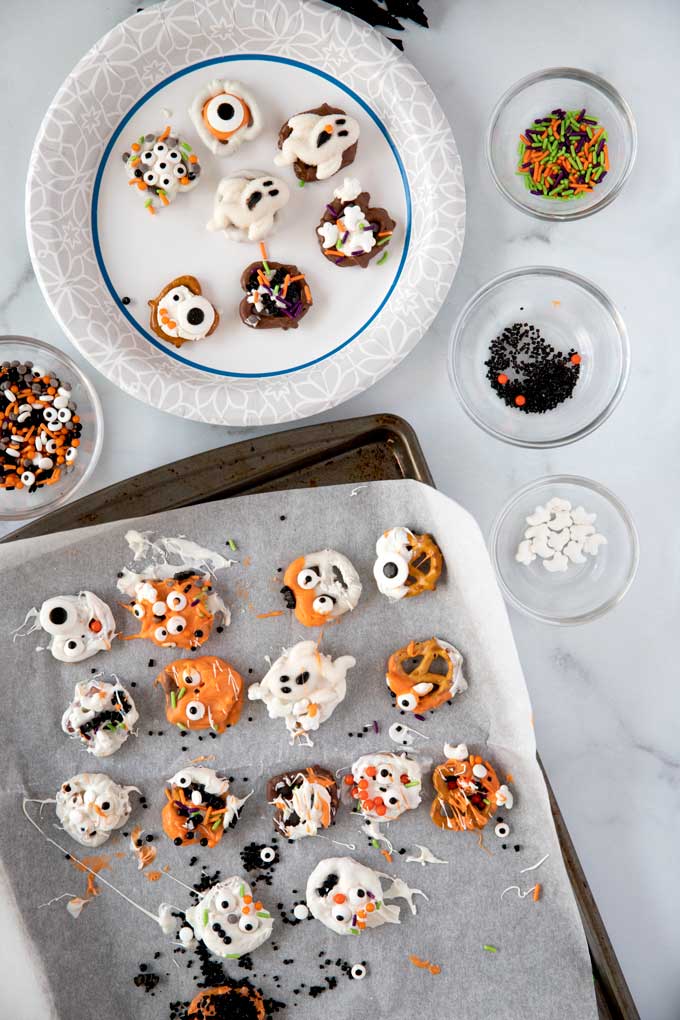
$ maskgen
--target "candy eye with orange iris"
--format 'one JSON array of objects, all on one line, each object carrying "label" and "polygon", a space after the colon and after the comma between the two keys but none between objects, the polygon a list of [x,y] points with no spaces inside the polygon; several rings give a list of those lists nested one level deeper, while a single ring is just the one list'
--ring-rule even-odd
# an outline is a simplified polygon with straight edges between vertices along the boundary
[{"label": "candy eye with orange iris", "polygon": [[230,138],[251,121],[250,107],[238,96],[223,92],[211,98],[204,104],[202,112],[203,121],[210,134],[218,140],[225,141]]}]

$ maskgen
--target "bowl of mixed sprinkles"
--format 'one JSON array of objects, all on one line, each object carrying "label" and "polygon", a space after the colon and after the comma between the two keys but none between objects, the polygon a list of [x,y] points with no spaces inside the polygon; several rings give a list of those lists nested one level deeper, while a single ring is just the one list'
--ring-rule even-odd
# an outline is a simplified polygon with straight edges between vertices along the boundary
[{"label": "bowl of mixed sprinkles", "polygon": [[38,516],[61,505],[71,498],[92,473],[101,452],[103,426],[101,406],[95,390],[74,362],[63,352],[41,341],[21,336],[0,336],[0,520],[20,520]]},{"label": "bowl of mixed sprinkles", "polygon": [[637,149],[637,132],[631,109],[616,89],[603,79],[586,71],[572,68],[554,68],[537,72],[517,82],[501,97],[492,114],[486,141],[487,158],[492,176],[501,193],[515,206],[538,218],[556,220],[578,219],[590,215],[609,204],[621,190],[633,167]]},{"label": "bowl of mixed sprinkles", "polygon": [[449,351],[449,375],[465,411],[483,430],[507,442],[523,447],[546,448],[572,443],[594,431],[612,412],[623,395],[629,373],[629,342],[624,322],[610,299],[595,284],[573,273],[551,267],[526,267],[503,274],[482,287],[465,306],[452,333]]}]

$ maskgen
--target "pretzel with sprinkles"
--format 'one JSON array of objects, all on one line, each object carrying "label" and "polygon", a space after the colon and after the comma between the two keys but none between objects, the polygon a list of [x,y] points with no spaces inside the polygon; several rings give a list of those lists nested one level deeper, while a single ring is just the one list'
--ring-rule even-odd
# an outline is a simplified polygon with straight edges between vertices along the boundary
[{"label": "pretzel with sprinkles", "polygon": [[167,126],[160,134],[149,133],[139,136],[121,156],[128,175],[128,185],[140,191],[145,199],[144,205],[150,214],[155,214],[157,208],[168,206],[181,193],[187,193],[198,184],[201,172],[200,162],[189,143],[171,134],[171,128]]},{"label": "pretzel with sprinkles", "polygon": [[501,805],[509,810],[513,805],[513,796],[508,787],[501,783],[493,766],[480,756],[469,754],[466,744],[460,744],[456,748],[446,744],[444,750],[449,758],[434,769],[432,780],[436,795],[430,810],[432,820],[437,827],[454,831],[482,830]]}]

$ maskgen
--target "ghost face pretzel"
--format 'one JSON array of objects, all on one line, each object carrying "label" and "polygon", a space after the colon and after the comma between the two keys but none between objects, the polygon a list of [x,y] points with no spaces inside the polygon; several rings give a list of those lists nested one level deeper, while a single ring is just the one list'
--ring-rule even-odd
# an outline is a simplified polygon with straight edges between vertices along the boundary
[{"label": "ghost face pretzel", "polygon": [[201,285],[194,276],[180,276],[172,281],[161,291],[157,297],[149,300],[151,329],[161,339],[179,349],[186,341],[202,339],[212,334],[219,324],[219,314],[212,304],[202,295]]},{"label": "ghost face pretzel", "polygon": [[381,593],[393,600],[416,596],[426,591],[434,590],[443,568],[443,555],[431,535],[415,533],[404,527],[395,527],[383,533],[375,544],[377,557],[373,570],[375,579]]},{"label": "ghost face pretzel", "polygon": [[297,620],[305,626],[321,626],[330,619],[334,619],[355,608],[359,600],[362,588],[359,577],[353,565],[344,555],[334,550],[329,549],[299,557],[288,566],[284,575],[284,586],[281,591],[288,607],[294,609]]},{"label": "ghost face pretzel", "polygon": [[166,716],[169,723],[191,730],[210,730],[219,733],[238,722],[242,710],[244,685],[241,675],[228,663],[214,656],[204,656],[196,658],[176,660],[165,668],[155,681],[163,688],[166,698]]},{"label": "ghost face pretzel", "polygon": [[109,650],[116,631],[115,622],[109,606],[93,593],[85,590],[75,595],[56,596],[44,601],[38,613],[37,624],[50,636],[49,649],[54,658],[63,662],[80,662],[103,650]]},{"label": "ghost face pretzel", "polygon": [[281,153],[275,157],[275,163],[280,166],[293,166],[295,174],[300,180],[307,182],[326,179],[354,161],[360,131],[358,122],[340,109],[324,104],[316,108],[291,117],[280,129],[278,144]]},{"label": "ghost face pretzel", "polygon": [[273,231],[279,211],[288,203],[290,195],[288,187],[283,180],[265,172],[243,170],[236,175],[223,178],[218,184],[213,207],[213,216],[206,226],[209,231],[223,231],[230,240],[243,241],[261,241]]},{"label": "ghost face pretzel", "polygon": [[445,747],[445,752],[451,755],[446,761],[435,768],[432,777],[435,793],[430,812],[432,820],[438,828],[454,831],[481,830],[500,807],[513,808],[513,797],[507,786],[501,784],[492,765],[478,756],[468,754],[466,745],[462,744],[455,748]]},{"label": "ghost face pretzel", "polygon": [[438,707],[453,698],[456,693],[467,689],[467,683],[462,672],[463,658],[460,652],[447,642],[436,638],[421,642],[411,641],[407,646],[396,651],[389,657],[386,680],[389,689],[396,698],[396,705],[400,710],[423,714]]}]

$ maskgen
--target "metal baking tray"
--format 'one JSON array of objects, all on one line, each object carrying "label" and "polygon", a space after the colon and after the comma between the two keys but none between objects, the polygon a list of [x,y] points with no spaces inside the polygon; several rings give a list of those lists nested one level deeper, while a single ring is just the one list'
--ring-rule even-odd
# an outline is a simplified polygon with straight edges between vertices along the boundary
[{"label": "metal baking tray", "polygon": [[[409,478],[431,485],[435,484],[414,430],[405,420],[387,413],[288,430],[243,441],[154,469],[112,485],[72,503],[12,533],[4,541],[33,537],[255,492],[377,480]],[[566,867],[580,912],[591,957],[600,1020],[641,1020],[544,770],[551,808]]]}]

